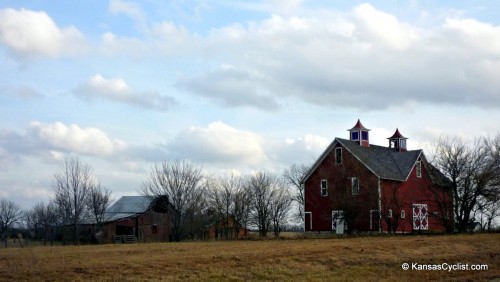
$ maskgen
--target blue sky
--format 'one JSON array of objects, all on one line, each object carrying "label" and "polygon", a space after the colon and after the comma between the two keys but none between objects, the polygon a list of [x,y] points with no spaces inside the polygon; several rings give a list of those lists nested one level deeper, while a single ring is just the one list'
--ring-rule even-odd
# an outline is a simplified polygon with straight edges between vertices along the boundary
[{"label": "blue sky", "polygon": [[112,190],[115,199],[122,195],[136,194],[153,164],[163,160],[185,158],[202,166],[208,174],[248,173],[264,169],[278,172],[293,163],[311,163],[336,136],[346,138],[348,129],[360,118],[365,126],[372,129],[370,137],[373,144],[384,145],[397,127],[409,139],[409,148],[431,150],[431,144],[442,135],[458,135],[468,138],[498,134],[500,118],[500,39],[499,6],[493,1],[248,1],[41,1],[1,1],[0,7],[0,197],[11,199],[26,208],[51,197],[53,176],[61,160],[69,156],[77,156],[92,167],[97,178]]}]

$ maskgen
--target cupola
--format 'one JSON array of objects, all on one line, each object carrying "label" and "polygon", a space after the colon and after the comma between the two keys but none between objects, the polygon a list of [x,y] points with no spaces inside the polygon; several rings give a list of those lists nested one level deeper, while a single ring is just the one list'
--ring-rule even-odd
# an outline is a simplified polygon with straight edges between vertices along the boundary
[{"label": "cupola", "polygon": [[370,130],[363,126],[359,119],[358,120],[354,127],[348,130],[349,132],[349,139],[358,143],[360,146],[365,147],[369,147],[369,132]]},{"label": "cupola", "polygon": [[386,139],[389,139],[389,148],[393,148],[398,151],[400,152],[404,152],[407,151],[406,142],[407,139],[409,139],[405,137],[398,131],[400,130],[396,129],[395,133],[390,137]]}]

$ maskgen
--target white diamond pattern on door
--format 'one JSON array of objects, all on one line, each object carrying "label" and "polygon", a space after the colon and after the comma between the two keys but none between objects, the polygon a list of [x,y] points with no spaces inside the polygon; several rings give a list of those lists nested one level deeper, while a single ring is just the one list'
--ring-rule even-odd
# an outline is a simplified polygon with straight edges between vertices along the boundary
[{"label": "white diamond pattern on door", "polygon": [[416,230],[428,230],[428,211],[427,204],[413,204],[413,229]]}]

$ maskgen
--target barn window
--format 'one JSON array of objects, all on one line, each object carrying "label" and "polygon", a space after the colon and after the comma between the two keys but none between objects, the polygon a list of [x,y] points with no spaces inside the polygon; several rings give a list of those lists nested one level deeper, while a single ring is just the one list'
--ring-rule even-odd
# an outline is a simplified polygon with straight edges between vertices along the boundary
[{"label": "barn window", "polygon": [[404,219],[405,217],[405,210],[401,210],[401,218]]},{"label": "barn window", "polygon": [[320,192],[322,197],[328,196],[328,188],[327,179],[322,179],[321,182],[321,188]]},{"label": "barn window", "polygon": [[157,234],[158,232],[158,227],[155,223],[153,226],[152,224],[152,234]]},{"label": "barn window", "polygon": [[352,177],[351,180],[352,195],[358,195],[359,193],[359,178],[357,177]]},{"label": "barn window", "polygon": [[392,218],[393,216],[393,214],[392,209],[388,209],[387,218]]},{"label": "barn window", "polygon": [[351,140],[355,140],[353,141],[359,140],[359,132],[355,131],[353,132],[351,132]]},{"label": "barn window", "polygon": [[335,156],[336,164],[342,164],[342,149],[343,148],[339,147],[335,149]]},{"label": "barn window", "polygon": [[416,177],[421,178],[422,176],[422,169],[421,162],[420,160],[416,162]]},{"label": "barn window", "polygon": [[367,141],[368,139],[368,132],[366,131],[362,131],[362,140],[363,140]]}]

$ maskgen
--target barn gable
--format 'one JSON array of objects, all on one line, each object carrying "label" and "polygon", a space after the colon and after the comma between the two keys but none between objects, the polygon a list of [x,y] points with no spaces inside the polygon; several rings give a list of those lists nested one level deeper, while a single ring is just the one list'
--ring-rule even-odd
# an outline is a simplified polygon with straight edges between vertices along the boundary
[{"label": "barn gable", "polygon": [[[428,217],[431,211],[433,215],[445,214],[436,203],[438,195],[444,202],[449,200],[449,189],[446,189],[450,182],[438,169],[428,162],[422,150],[407,150],[406,143],[407,139],[397,130],[389,139],[389,147],[369,144],[369,130],[358,121],[354,128],[348,129],[350,139],[335,138],[304,176],[300,183],[304,186],[304,218],[306,231],[334,231],[339,234],[344,232],[344,228],[337,229],[338,225],[344,222],[345,228],[371,232],[375,231],[382,232],[388,230],[388,219],[395,217],[405,225],[397,231],[413,230],[418,224],[413,224],[412,228],[408,228],[408,222],[412,220],[426,227],[431,226],[437,230],[444,229],[437,218]],[[415,219],[416,211],[420,206],[422,214],[422,219]],[[406,213],[409,219],[404,219]]]}]

